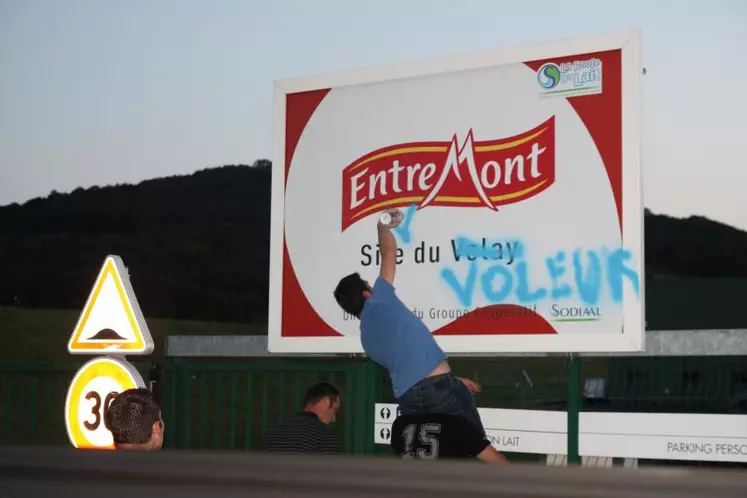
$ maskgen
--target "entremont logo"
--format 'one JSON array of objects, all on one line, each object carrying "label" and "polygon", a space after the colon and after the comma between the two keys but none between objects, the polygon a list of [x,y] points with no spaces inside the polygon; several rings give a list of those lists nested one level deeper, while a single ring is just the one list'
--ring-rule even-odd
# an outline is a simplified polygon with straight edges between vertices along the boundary
[{"label": "entremont logo", "polygon": [[427,206],[484,207],[497,211],[499,206],[518,202],[539,194],[555,182],[555,118],[553,116],[537,127],[516,136],[488,141],[475,141],[471,128],[463,143],[459,146],[455,133],[450,142],[422,142],[401,144],[385,147],[366,154],[345,167],[342,172],[343,203],[342,210],[342,232],[371,212],[419,203],[419,210]]}]

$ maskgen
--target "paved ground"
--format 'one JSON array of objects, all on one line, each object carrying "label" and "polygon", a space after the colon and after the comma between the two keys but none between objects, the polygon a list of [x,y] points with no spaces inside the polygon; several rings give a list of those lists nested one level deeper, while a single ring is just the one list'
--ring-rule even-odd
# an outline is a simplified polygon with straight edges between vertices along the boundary
[{"label": "paved ground", "polygon": [[156,453],[85,451],[66,448],[0,447],[0,498],[60,497],[64,496],[113,498],[138,496],[163,498],[293,497],[384,497],[405,496],[409,498],[432,497],[527,497],[577,498],[592,497],[619,498],[733,498],[747,496],[747,473],[739,471],[718,471],[679,469],[614,469],[558,468],[535,465],[488,466],[477,462],[417,462],[365,457],[302,457],[239,452],[225,453],[163,451]]}]

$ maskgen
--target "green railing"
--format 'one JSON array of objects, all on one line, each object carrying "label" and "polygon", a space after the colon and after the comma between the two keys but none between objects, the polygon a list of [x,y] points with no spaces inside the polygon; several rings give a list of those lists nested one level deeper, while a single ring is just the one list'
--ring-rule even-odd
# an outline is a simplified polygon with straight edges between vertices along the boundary
[{"label": "green railing", "polygon": [[167,446],[175,448],[220,449],[255,449],[263,431],[301,409],[304,391],[315,382],[322,381],[330,382],[341,391],[342,406],[334,426],[339,434],[344,451],[348,453],[371,453],[373,449],[372,429],[366,429],[373,426],[373,393],[378,371],[372,363],[363,361],[341,361],[319,362],[304,360],[291,361],[255,360],[247,362],[206,363],[202,361],[177,360],[165,363],[162,373],[162,407],[167,424],[166,433]]},{"label": "green railing", "polygon": [[[146,380],[151,381],[162,406],[166,427],[166,448],[240,450],[255,449],[264,430],[300,409],[303,392],[316,381],[324,380],[335,384],[342,393],[342,408],[335,426],[346,453],[391,453],[386,447],[373,445],[374,402],[393,402],[388,378],[380,368],[363,359],[332,359],[325,361],[298,358],[237,360],[195,359],[133,362]],[[581,359],[580,388],[576,393],[582,411],[684,413],[747,413],[747,357],[609,357]],[[69,444],[65,433],[63,411],[66,391],[76,371],[88,358],[77,363],[45,364],[0,364],[0,444]],[[548,358],[509,358],[451,359],[456,374],[470,377],[482,384],[483,390],[478,399],[478,406],[543,410],[566,410],[568,406],[568,371],[566,357]],[[536,455],[513,455],[514,458],[537,459]],[[593,391],[603,384],[603,393]]]},{"label": "green railing", "polygon": [[[74,374],[89,358],[85,358],[79,362],[63,363],[32,363],[0,364],[0,444],[35,444],[46,445],[69,444],[64,422],[64,408],[67,391]],[[133,362],[134,366],[139,370],[143,378],[147,378],[150,364],[145,362]]]}]

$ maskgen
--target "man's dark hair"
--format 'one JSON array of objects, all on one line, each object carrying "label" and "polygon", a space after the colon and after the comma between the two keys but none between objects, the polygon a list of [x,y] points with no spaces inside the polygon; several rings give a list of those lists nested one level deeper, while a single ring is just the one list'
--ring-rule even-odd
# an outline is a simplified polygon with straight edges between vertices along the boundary
[{"label": "man's dark hair", "polygon": [[304,401],[304,405],[313,404],[318,402],[324,398],[328,397],[335,401],[339,396],[339,391],[331,384],[324,382],[319,382],[308,389],[305,395]]},{"label": "man's dark hair", "polygon": [[359,318],[365,303],[365,299],[363,292],[369,290],[361,276],[356,272],[342,278],[335,289],[334,296],[337,302],[344,311]]},{"label": "man's dark hair", "polygon": [[160,409],[151,392],[143,387],[124,391],[115,397],[106,412],[107,425],[112,434],[115,444],[143,444],[148,442],[151,438],[154,424],[160,421]]}]

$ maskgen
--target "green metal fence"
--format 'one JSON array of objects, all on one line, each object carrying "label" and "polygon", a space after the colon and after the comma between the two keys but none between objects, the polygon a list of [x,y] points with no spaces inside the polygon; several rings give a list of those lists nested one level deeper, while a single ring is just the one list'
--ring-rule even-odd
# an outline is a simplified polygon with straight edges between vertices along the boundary
[{"label": "green metal fence", "polygon": [[[255,449],[263,431],[299,409],[304,390],[316,381],[323,380],[336,384],[342,395],[342,408],[335,426],[346,453],[390,453],[387,447],[373,445],[374,402],[393,402],[388,378],[380,368],[363,359],[332,359],[325,361],[306,359],[223,360],[193,359],[133,362],[146,380],[151,380],[164,412],[167,448],[240,450]],[[747,357],[691,357],[581,358],[579,387],[569,401],[567,358],[511,358],[451,359],[456,374],[473,378],[484,386],[478,400],[478,406],[543,410],[566,410],[575,397],[583,411],[671,413],[747,413]],[[63,409],[67,388],[80,363],[48,364],[0,364],[0,444],[69,444],[65,433]],[[537,455],[523,455],[527,459],[536,461]]]},{"label": "green metal fence", "polygon": [[[61,363],[28,363],[0,364],[0,444],[48,445],[69,444],[64,422],[64,408],[67,391],[76,371],[85,363],[87,359],[79,362]],[[139,371],[146,379],[151,365],[147,362],[132,362]]]},{"label": "green metal fence", "polygon": [[264,430],[299,410],[305,390],[314,383],[320,381],[330,382],[340,390],[342,402],[337,421],[333,426],[338,431],[344,451],[348,453],[371,453],[373,449],[372,428],[373,424],[374,384],[380,376],[377,367],[366,361],[332,361],[328,362],[255,360],[251,362],[234,362],[206,363],[202,361],[168,361],[163,368],[161,403],[167,425],[166,438],[169,447],[205,449],[255,449]]}]

